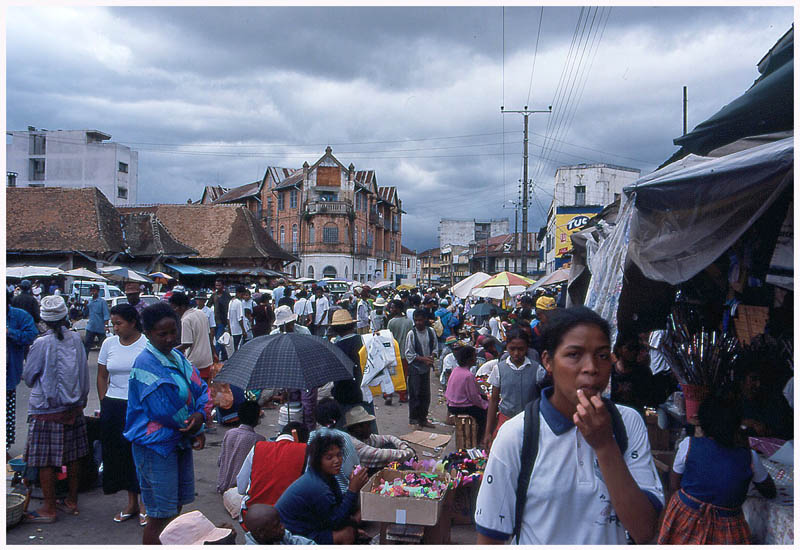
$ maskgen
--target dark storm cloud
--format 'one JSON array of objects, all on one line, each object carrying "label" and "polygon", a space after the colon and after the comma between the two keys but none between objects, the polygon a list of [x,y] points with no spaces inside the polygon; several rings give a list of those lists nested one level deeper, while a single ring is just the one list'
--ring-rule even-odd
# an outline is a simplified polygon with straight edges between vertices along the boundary
[{"label": "dark storm cloud", "polygon": [[[743,92],[757,76],[756,62],[791,25],[792,8],[606,8],[590,12],[579,7],[545,7],[533,81],[530,74],[541,9],[537,7],[508,7],[505,11],[505,67],[501,8],[272,8],[36,8],[16,7],[7,10],[7,127],[97,128],[139,151],[140,202],[180,202],[199,198],[205,184],[236,186],[259,179],[268,165],[296,168],[319,157],[328,143],[343,163],[377,171],[379,185],[396,185],[406,213],[403,240],[411,248],[435,247],[439,217],[509,217],[513,227],[514,213],[506,201],[515,199],[521,174],[522,120],[519,115],[500,115],[499,105],[519,109],[529,98],[533,109],[558,104],[556,92],[579,18],[585,31],[595,18],[594,31],[603,37],[589,72],[588,51],[583,92],[576,88],[560,125],[554,125],[564,111],[531,118],[530,175],[536,185],[529,230],[539,229],[551,197],[553,176],[558,165],[605,162],[651,171],[675,150],[671,140],[681,133],[681,86],[689,85],[690,129]],[[543,151],[544,134],[556,139]]]}]

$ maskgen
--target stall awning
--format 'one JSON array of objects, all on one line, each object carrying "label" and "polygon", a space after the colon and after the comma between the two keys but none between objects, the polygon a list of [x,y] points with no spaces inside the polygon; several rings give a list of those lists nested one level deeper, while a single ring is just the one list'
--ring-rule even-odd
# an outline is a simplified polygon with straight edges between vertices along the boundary
[{"label": "stall awning", "polygon": [[169,268],[174,270],[183,275],[215,275],[217,272],[209,270],[183,264],[175,264],[165,263],[164,265]]},{"label": "stall awning", "polygon": [[222,275],[248,275],[255,276],[278,277],[284,277],[289,275],[266,268],[253,266],[251,267],[215,267],[215,273]]}]

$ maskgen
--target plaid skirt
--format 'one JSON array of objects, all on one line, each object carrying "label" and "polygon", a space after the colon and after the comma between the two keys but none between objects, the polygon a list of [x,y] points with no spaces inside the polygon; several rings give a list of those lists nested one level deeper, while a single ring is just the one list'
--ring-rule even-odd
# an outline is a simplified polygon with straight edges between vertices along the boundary
[{"label": "plaid skirt", "polygon": [[672,497],[667,507],[658,538],[658,544],[669,544],[692,545],[700,544],[723,545],[751,544],[751,536],[749,527],[741,510],[725,508],[698,501],[680,489]]},{"label": "plaid skirt", "polygon": [[38,419],[35,414],[29,417],[29,424],[25,456],[28,467],[59,467],[79,459],[89,454],[86,418],[82,415],[77,416],[72,424],[63,424],[58,422]]}]

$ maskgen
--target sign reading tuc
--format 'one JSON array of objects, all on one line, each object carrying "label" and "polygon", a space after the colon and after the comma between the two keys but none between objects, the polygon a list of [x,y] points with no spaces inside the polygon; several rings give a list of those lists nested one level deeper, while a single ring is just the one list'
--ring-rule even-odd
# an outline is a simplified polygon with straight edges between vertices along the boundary
[{"label": "sign reading tuc", "polygon": [[555,237],[556,258],[561,258],[569,253],[572,248],[572,244],[570,235],[584,228],[591,218],[595,216],[602,208],[590,207],[582,209],[571,207],[566,208],[562,207],[557,210],[556,218]]}]

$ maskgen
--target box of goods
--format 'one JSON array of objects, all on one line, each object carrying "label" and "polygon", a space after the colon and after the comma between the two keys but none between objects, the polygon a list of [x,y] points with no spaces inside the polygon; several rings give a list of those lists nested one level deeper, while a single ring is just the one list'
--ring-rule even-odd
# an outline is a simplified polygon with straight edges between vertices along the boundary
[{"label": "box of goods", "polygon": [[406,441],[421,459],[428,458],[436,458],[440,457],[444,449],[453,437],[448,434],[444,434],[417,430],[405,435],[399,436],[402,440]]},{"label": "box of goods", "polygon": [[361,518],[365,521],[370,521],[431,526],[437,524],[442,514],[443,504],[449,488],[450,480],[448,473],[434,473],[385,469],[376,473],[360,491]]},{"label": "box of goods", "polygon": [[442,460],[444,468],[450,475],[452,491],[452,523],[457,525],[472,524],[477,496],[487,459],[487,452],[481,449],[467,449],[452,453]]}]

